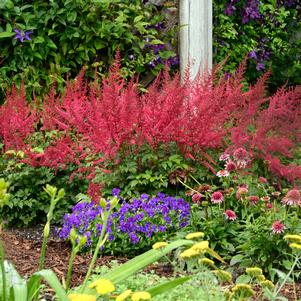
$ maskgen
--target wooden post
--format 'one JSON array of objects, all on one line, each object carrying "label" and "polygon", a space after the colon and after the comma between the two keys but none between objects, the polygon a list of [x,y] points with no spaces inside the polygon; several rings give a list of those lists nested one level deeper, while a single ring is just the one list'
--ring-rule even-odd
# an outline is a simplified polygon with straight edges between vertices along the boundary
[{"label": "wooden post", "polygon": [[182,80],[185,73],[186,66],[190,65],[190,69],[191,79],[194,79],[199,70],[201,74],[206,70],[210,70],[212,67],[212,0],[180,0],[179,14],[180,20],[180,68]]}]

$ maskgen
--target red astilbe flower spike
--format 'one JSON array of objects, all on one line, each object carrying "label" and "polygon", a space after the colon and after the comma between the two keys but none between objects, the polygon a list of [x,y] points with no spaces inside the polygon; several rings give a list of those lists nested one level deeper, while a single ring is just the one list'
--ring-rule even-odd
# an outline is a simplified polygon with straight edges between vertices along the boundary
[{"label": "red astilbe flower spike", "polygon": [[4,146],[6,150],[11,149],[20,150],[25,147],[25,140],[34,132],[35,128],[36,117],[36,113],[35,109],[31,108],[27,102],[26,97],[24,85],[23,83],[19,92],[15,87],[13,87],[11,93],[6,95],[6,101],[0,108],[0,135],[3,140]]},{"label": "red astilbe flower spike", "polygon": [[[169,79],[167,72],[156,80],[146,93],[139,94],[134,80],[127,84],[120,75],[120,58],[117,59],[108,76],[99,86],[97,81],[90,85],[84,80],[84,69],[73,82],[69,82],[61,98],[52,92],[44,102],[40,118],[41,126],[40,131],[57,131],[41,155],[27,150],[28,160],[32,164],[60,168],[69,163],[79,164],[79,171],[83,171],[92,181],[97,169],[109,172],[106,166],[115,164],[131,151],[138,152],[140,146],[146,143],[153,147],[163,144],[170,145],[176,144],[185,156],[201,162],[216,174],[215,163],[207,153],[207,149],[229,150],[230,154],[240,148],[244,148],[252,158],[261,158],[268,161],[271,171],[292,181],[301,177],[301,167],[290,165],[284,166],[279,159],[282,155],[287,158],[292,157],[301,139],[301,117],[300,92],[280,90],[272,97],[265,97],[265,84],[268,74],[247,90],[242,86],[244,65],[228,80],[218,78],[218,70],[191,81],[180,82],[179,75]],[[35,127],[35,112],[23,101],[8,99],[5,106],[0,107],[1,120],[0,125],[0,132],[6,147],[31,148],[27,141]],[[7,105],[15,101],[16,105]]]}]

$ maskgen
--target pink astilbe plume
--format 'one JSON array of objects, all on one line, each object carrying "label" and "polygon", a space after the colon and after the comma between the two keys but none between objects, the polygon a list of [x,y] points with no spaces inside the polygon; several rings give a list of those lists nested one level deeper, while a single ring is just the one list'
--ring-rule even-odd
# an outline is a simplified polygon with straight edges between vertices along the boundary
[{"label": "pink astilbe plume", "polygon": [[36,110],[29,106],[26,100],[25,89],[23,83],[19,92],[15,87],[13,87],[11,93],[6,95],[6,101],[0,108],[0,135],[3,141],[6,150],[11,149],[19,150],[25,148],[25,141],[35,130]]}]

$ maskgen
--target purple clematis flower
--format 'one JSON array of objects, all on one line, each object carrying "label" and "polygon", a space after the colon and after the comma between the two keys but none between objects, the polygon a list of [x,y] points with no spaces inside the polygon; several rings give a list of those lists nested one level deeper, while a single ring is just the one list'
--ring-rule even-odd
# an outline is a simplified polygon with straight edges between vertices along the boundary
[{"label": "purple clematis flower", "polygon": [[257,54],[255,50],[251,50],[253,51],[250,51],[248,57],[249,55],[249,58],[257,59]]},{"label": "purple clematis flower", "polygon": [[14,29],[15,33],[16,33],[15,38],[16,39],[17,39],[22,43],[26,40],[31,40],[33,39],[29,36],[34,32],[32,31],[24,31],[24,32],[18,29]]},{"label": "purple clematis flower", "polygon": [[256,69],[258,71],[263,71],[265,68],[265,64],[261,62],[259,62],[258,64],[257,62]]}]

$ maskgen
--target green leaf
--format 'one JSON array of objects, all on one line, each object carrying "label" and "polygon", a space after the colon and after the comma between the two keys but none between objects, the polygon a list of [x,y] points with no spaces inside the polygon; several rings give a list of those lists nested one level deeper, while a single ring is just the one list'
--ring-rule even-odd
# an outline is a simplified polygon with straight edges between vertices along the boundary
[{"label": "green leaf", "polygon": [[243,283],[245,284],[250,282],[251,281],[251,277],[248,275],[244,274],[240,276],[236,279],[236,283]]},{"label": "green leaf", "polygon": [[13,287],[14,297],[13,301],[27,301],[27,288],[25,280],[23,283],[16,284],[15,283]]},{"label": "green leaf", "polygon": [[158,250],[153,249],[148,251],[143,254],[136,257],[119,267],[108,273],[102,276],[104,278],[110,280],[114,283],[117,283],[128,278],[131,275],[142,269],[152,263],[153,263],[173,250],[186,245],[193,245],[195,242],[188,240],[178,240],[167,245],[164,249]]},{"label": "green leaf", "polygon": [[34,275],[32,276],[31,276],[27,284],[28,293],[27,294],[27,300],[30,301],[34,298],[36,294],[39,290],[40,279],[41,277],[42,276]]},{"label": "green leaf", "polygon": [[239,254],[237,255],[232,257],[231,262],[230,260],[230,265],[232,266],[236,264],[236,263],[240,263],[244,258],[245,257],[241,254]]},{"label": "green leaf", "polygon": [[69,301],[69,300],[65,291],[54,272],[50,270],[42,270],[34,274],[35,275],[43,277],[53,289],[55,292],[57,296],[60,301]]},{"label": "green leaf", "polygon": [[105,47],[105,44],[102,42],[104,41],[96,40],[94,41],[94,45],[97,50],[101,49]]},{"label": "green leaf", "polygon": [[[26,301],[27,293],[26,281],[22,279],[11,263],[4,261],[5,272],[6,286],[6,292],[12,291],[10,292],[15,296],[14,301]],[[0,287],[2,287],[2,276],[0,279]]]},{"label": "green leaf", "polygon": [[12,32],[12,27],[10,23],[7,23],[6,26],[6,32]]},{"label": "green leaf", "polygon": [[48,47],[52,49],[57,49],[57,47],[54,42],[50,39],[48,39],[47,44]]},{"label": "green leaf", "polygon": [[158,44],[165,44],[163,42],[157,39],[153,39],[152,41],[151,39],[151,44],[157,45]]},{"label": "green leaf", "polygon": [[7,38],[15,36],[15,33],[13,32],[1,32],[0,35],[0,39],[3,38]]},{"label": "green leaf", "polygon": [[134,23],[136,23],[143,19],[143,16],[141,15],[137,16],[134,18]]},{"label": "green leaf", "polygon": [[167,292],[176,287],[191,279],[193,277],[189,276],[185,276],[187,277],[178,278],[167,282],[156,286],[147,290],[146,291],[150,293],[152,297]]}]

